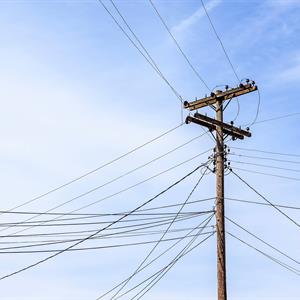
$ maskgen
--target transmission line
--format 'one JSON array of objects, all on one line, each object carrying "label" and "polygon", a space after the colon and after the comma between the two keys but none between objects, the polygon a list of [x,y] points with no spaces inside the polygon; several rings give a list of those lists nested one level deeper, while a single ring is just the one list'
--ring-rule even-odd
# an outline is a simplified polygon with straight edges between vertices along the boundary
[{"label": "transmission line", "polygon": [[201,165],[196,168],[165,189],[139,206],[134,209],[127,214],[114,221],[108,225],[100,229],[88,236],[75,243],[74,243],[67,247],[49,256],[25,267],[1,277],[0,276],[0,280],[2,280],[15,275],[22,272],[39,265],[69,250],[86,241],[95,236],[101,232],[111,227],[131,214],[137,211],[141,208],[150,203],[154,200],[162,195],[171,189],[190,176],[202,167],[202,165]]},{"label": "transmission line", "polygon": [[155,5],[152,0],[149,0],[150,3],[155,12],[172,39],[180,52],[192,70],[197,77],[202,83],[209,91],[211,90],[208,85],[193,65],[190,60],[185,53],[182,48],[179,44],[175,37],[172,33],[168,26],[163,18]]},{"label": "transmission line", "polygon": [[[158,246],[160,244],[159,240],[149,252],[143,260],[138,266],[129,278],[122,286],[112,297],[113,300],[125,287],[130,281],[137,273],[138,271],[144,264],[149,258]],[[207,170],[206,168],[205,170],[198,180],[197,181],[191,192],[189,194],[185,201],[180,208],[177,213],[173,220],[174,221],[170,223],[167,228],[163,235],[162,234],[161,239],[165,238],[164,237],[167,233],[170,228],[173,224],[173,223],[181,212],[185,206],[185,205],[189,200],[200,183],[205,174]],[[210,162],[206,164],[203,166],[208,168]]]},{"label": "transmission line", "polygon": [[284,216],[288,219],[298,227],[300,227],[300,226],[294,219],[289,216],[284,212],[277,206],[276,206],[270,201],[260,193],[253,187],[236,173],[236,172],[232,170],[231,172],[241,181],[253,191],[264,200],[268,203],[275,209]]},{"label": "transmission line", "polygon": [[269,154],[279,155],[282,156],[299,157],[300,157],[300,154],[283,153],[281,152],[275,152],[263,150],[250,148],[251,149],[247,148],[235,147],[230,146],[230,148],[240,150],[254,152]]},{"label": "transmission line", "polygon": [[[193,160],[202,155],[212,150],[210,149],[207,150],[188,159],[180,163],[165,170],[145,179],[137,183],[125,188],[118,191],[114,193],[97,200],[93,202],[80,207],[80,208],[75,209],[67,213],[73,213],[89,207],[98,203],[116,196],[140,185],[153,179],[170,171],[176,168]],[[71,202],[75,200],[74,198],[71,199],[66,201],[61,204],[60,204],[45,211],[45,213],[51,212],[52,211],[63,206],[64,205]],[[25,220],[26,221],[30,220],[37,217],[37,215],[32,217]],[[58,219],[63,215],[55,217],[55,218],[51,219],[54,220]],[[19,233],[24,231],[27,229],[23,229],[21,230],[14,233]],[[4,229],[6,228],[0,230],[0,232],[7,229]]]},{"label": "transmission line", "polygon": [[133,35],[142,48],[145,52],[146,53],[144,53],[129,35],[107,7],[102,0],[98,0],[105,10],[110,16],[118,27],[127,38],[132,44],[139,52],[149,64],[153,69],[164,81],[169,87],[182,104],[183,103],[183,99],[182,97],[170,83],[163,74],[158,67],[149,53],[143,45],[139,39],[128,24],[125,19],[121,14],[114,3],[113,4],[117,11],[119,15],[120,15],[126,26]]},{"label": "transmission line", "polygon": [[227,230],[227,234],[228,234],[232,237],[236,239],[245,245],[246,245],[251,248],[258,252],[269,259],[286,269],[292,272],[298,276],[300,276],[299,270],[295,269],[287,264],[286,264],[264,252],[246,242],[229,232]]},{"label": "transmission line", "polygon": [[[126,153],[123,154],[99,166],[94,169],[87,172],[61,185],[35,197],[23,203],[11,208],[5,212],[9,212],[24,206],[44,197],[50,194],[70,185],[96,172],[126,157],[140,149],[154,142],[181,127],[184,123],[182,123],[166,131],[152,139],[134,148]],[[0,212],[0,216],[2,213],[4,212]]]},{"label": "transmission line", "polygon": [[267,173],[258,171],[250,170],[242,168],[239,168],[235,167],[236,170],[239,170],[244,171],[250,173],[258,174],[268,176],[280,178],[296,181],[300,181],[300,178],[298,178],[286,176],[275,174]]},{"label": "transmission line", "polygon": [[[224,199],[231,201],[233,201],[245,203],[254,204],[266,206],[272,206],[268,203],[253,201],[246,200],[233,198],[227,198],[227,197]],[[273,203],[273,205],[279,207],[283,208],[292,209],[300,210],[300,207],[291,206],[276,204]]]},{"label": "transmission line", "polygon": [[[253,237],[266,245],[277,252],[289,259],[298,264],[300,264],[300,262],[297,260],[288,255],[264,240],[256,235],[252,233],[244,227],[239,224],[228,217],[226,215],[225,218],[233,224],[247,233]],[[298,272],[300,272],[299,269]]]},{"label": "transmission line", "polygon": [[[153,259],[141,268],[138,272],[139,273],[143,270],[145,269],[156,261],[161,257],[172,249],[178,244],[183,241],[181,240],[178,241],[169,247]],[[197,229],[202,228],[206,228],[209,222],[214,214],[213,214],[207,218],[203,221],[196,227],[191,229],[186,235],[187,238],[190,234],[191,234]],[[96,300],[100,300],[101,299],[115,290],[128,280],[128,278],[127,278],[121,282],[117,285],[115,286],[104,294],[103,294],[96,299]]]}]

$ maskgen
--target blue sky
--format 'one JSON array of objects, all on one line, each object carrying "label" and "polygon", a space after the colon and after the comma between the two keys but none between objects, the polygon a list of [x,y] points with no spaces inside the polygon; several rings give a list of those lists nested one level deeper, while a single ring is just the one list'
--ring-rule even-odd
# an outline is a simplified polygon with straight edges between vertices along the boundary
[{"label": "blue sky", "polygon": [[[1,209],[8,209],[86,172],[181,123],[181,104],[168,87],[131,45],[97,1],[2,1],[0,7],[1,63],[0,67],[1,135]],[[279,0],[275,1],[210,0],[205,2],[219,34],[240,77],[255,79],[262,95],[258,121],[300,111],[298,98],[300,74],[300,1]],[[36,268],[0,282],[2,299],[10,300],[24,299],[55,300],[92,300],[130,274],[152,246],[64,254]],[[198,71],[211,87],[222,84],[236,85],[236,79],[213,33],[199,1],[170,1],[154,1],[182,47]],[[299,277],[288,272],[251,249],[228,237],[228,295],[232,300],[253,299],[298,299],[300,294]],[[115,1],[120,10],[159,65],[164,74],[186,101],[204,96],[207,91],[187,65],[147,1],[129,1]],[[212,238],[177,264],[144,299],[197,299],[208,300],[216,298],[215,238]],[[200,134],[200,128],[194,125],[185,125],[159,141],[61,191],[50,195],[23,208],[30,210],[43,211],[152,159]],[[226,202],[226,215],[294,257],[300,257],[299,229],[272,208]],[[253,125],[251,129],[253,137],[244,141],[228,142],[233,146],[288,153],[299,153],[300,141],[299,116]],[[187,146],[123,179],[73,203],[63,207],[64,211],[72,210],[140,181],[212,147],[213,143],[207,135]],[[125,193],[87,209],[86,212],[102,212],[131,209],[160,191],[207,159],[207,154],[191,162]],[[273,202],[299,206],[299,181],[272,177],[239,171],[239,174]],[[45,256],[41,255],[5,255],[1,257],[1,276]],[[253,93],[240,99],[240,112],[236,125],[251,123],[256,113],[258,97]],[[261,199],[232,176],[226,176],[226,196],[256,201]],[[182,202],[198,178],[194,175],[165,197],[157,200],[156,204]],[[214,175],[209,175],[199,186],[192,200],[214,196]],[[245,166],[248,169],[299,178],[296,173]],[[227,229],[264,250],[269,250],[229,224]],[[236,113],[236,103],[232,102],[226,113],[226,121],[232,120]],[[297,164],[267,162],[279,166],[297,169]],[[213,203],[209,202],[194,209],[212,209]],[[170,257],[166,257],[147,274],[166,263]],[[299,214],[286,210],[290,215],[299,221]],[[236,154],[250,154],[232,148]],[[248,162],[263,163],[256,159]],[[232,162],[235,167],[245,167]],[[2,215],[3,222],[9,220]]]}]

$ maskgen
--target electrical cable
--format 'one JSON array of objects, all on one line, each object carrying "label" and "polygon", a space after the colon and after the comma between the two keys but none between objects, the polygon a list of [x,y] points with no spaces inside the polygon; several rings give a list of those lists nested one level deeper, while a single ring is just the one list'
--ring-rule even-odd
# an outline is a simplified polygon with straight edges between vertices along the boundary
[{"label": "electrical cable", "polygon": [[208,90],[210,91],[210,89],[208,85],[200,75],[199,73],[193,65],[190,60],[185,53],[182,48],[179,44],[175,37],[172,33],[162,16],[155,5],[152,0],[149,0],[150,3],[155,12],[172,39],[180,52],[194,73],[197,77]]},{"label": "electrical cable", "polygon": [[[269,243],[268,243],[261,238],[256,235],[252,233],[248,230],[236,222],[229,218],[230,217],[225,216],[225,218],[233,224],[249,234],[250,235],[266,245],[277,252],[294,262],[298,264],[300,264],[300,262],[297,260],[288,255],[277,248],[273,246]],[[298,269],[297,271],[300,273],[300,272]]]},{"label": "electrical cable", "polygon": [[219,42],[228,61],[234,74],[237,79],[237,80],[239,84],[241,80],[240,79],[235,68],[234,67],[232,62],[219,35],[215,27],[203,1],[204,0],[201,0],[202,6],[208,19],[211,26],[213,30],[215,35]]},{"label": "electrical cable", "polygon": [[[152,62],[153,61],[154,61],[147,50],[146,51],[144,46],[141,46],[142,44],[141,42],[136,35],[132,30],[121,14],[118,9],[116,9],[119,15],[120,15],[124,22],[126,26],[130,31],[133,35],[142,48],[143,50],[144,48],[145,53],[142,51],[129,35],[114,16],[112,13],[103,2],[102,0],[98,0],[98,2],[102,5],[105,10],[110,16],[118,27],[127,38],[132,44],[139,52],[149,64],[158,75],[162,78],[172,91],[179,100],[182,104],[183,103],[183,99],[182,97],[170,83],[163,74],[158,67],[157,64]],[[115,4],[114,7],[116,8]]]},{"label": "electrical cable", "polygon": [[268,165],[262,164],[253,163],[242,161],[240,161],[230,160],[230,162],[238,163],[239,164],[255,166],[267,168],[276,169],[280,170],[296,172],[300,172],[300,170],[298,169],[285,168],[281,167]]},{"label": "electrical cable", "polygon": [[[169,247],[153,259],[141,268],[138,272],[139,273],[145,269],[156,261],[172,249],[178,244],[183,241],[181,240],[178,241]],[[205,223],[207,220],[211,220],[211,219],[214,214],[212,214],[212,216],[210,216],[203,221],[196,227],[191,229],[191,231],[186,234],[186,238],[187,237],[197,229],[202,228],[206,228],[208,223]],[[127,278],[121,282],[108,291],[97,298],[96,300],[99,300],[109,294],[120,286],[128,280],[128,278]],[[207,225],[202,226],[204,223]]]},{"label": "electrical cable", "polygon": [[[270,206],[270,204],[261,202],[252,201],[240,199],[232,198],[227,198],[227,197],[224,199],[231,201],[233,201],[245,203],[256,204],[266,206]],[[276,204],[273,205],[279,207],[283,208],[292,209],[300,210],[300,207],[291,206]]]},{"label": "electrical cable", "polygon": [[[66,252],[75,251],[96,250],[104,249],[117,248],[130,246],[134,246],[152,244],[158,242],[155,240],[153,241],[148,241],[131,243],[117,244],[110,245],[104,246],[84,247],[80,248],[73,248],[66,250]],[[56,253],[61,251],[63,249],[47,249],[45,250],[22,250],[16,251],[18,250],[10,251],[0,251],[0,255],[3,254],[24,254],[45,253]],[[179,240],[187,238],[182,236],[180,237],[167,238],[162,240],[160,241],[162,242],[166,242]],[[210,234],[213,232],[206,232],[201,234],[201,235],[205,235]],[[197,237],[200,235],[192,235],[190,237]]]},{"label": "electrical cable", "polygon": [[[44,246],[53,245],[64,243],[75,242],[80,240],[82,240],[77,238],[77,239],[62,240],[56,241],[51,241],[53,242],[48,241],[41,243],[43,242],[41,242],[34,244],[21,246],[17,246],[2,248],[0,248],[0,250],[8,250],[13,249],[28,248]],[[94,237],[90,239],[90,240],[102,238],[102,236],[94,236]],[[211,211],[207,211],[202,213],[201,212],[201,216],[203,214],[207,214],[213,212]],[[170,225],[173,219],[174,218],[172,218],[170,223],[167,223]],[[196,216],[200,216],[200,213],[199,215]]]},{"label": "electrical cable", "polygon": [[251,158],[263,160],[267,160],[279,162],[291,163],[296,164],[300,164],[300,161],[295,161],[279,159],[267,157],[255,156],[247,155],[232,153],[230,151],[229,155],[237,156],[240,157]]},{"label": "electrical cable", "polygon": [[[189,162],[202,155],[207,153],[208,152],[212,150],[210,149],[207,150],[188,159],[180,163],[154,175],[145,179],[126,188],[120,190],[114,193],[97,200],[93,202],[80,207],[69,212],[67,213],[73,213],[89,207],[94,205],[98,203],[116,196],[127,191],[140,185],[153,179],[170,171],[180,166]],[[66,201],[63,203],[47,210],[44,212],[47,213],[56,209],[74,200],[73,199]],[[24,231],[27,230],[26,228],[19,231],[15,232],[16,234]],[[51,219],[54,220],[58,219],[63,215],[55,217],[55,218]],[[0,230],[0,232],[7,229],[4,229],[6,228]],[[29,219],[28,217],[28,219],[24,220],[26,221],[30,220]],[[33,219],[33,217],[29,218]]]},{"label": "electrical cable", "polygon": [[266,150],[252,149],[254,148],[250,149],[248,148],[234,147],[230,146],[230,148],[240,150],[254,152],[256,152],[268,154],[272,154],[282,156],[299,157],[300,157],[300,154],[283,153],[279,152],[265,151]]},{"label": "electrical cable", "polygon": [[[125,287],[130,281],[137,273],[138,271],[144,264],[149,258],[158,246],[160,242],[158,241],[154,246],[149,252],[143,260],[138,266],[132,274],[128,279],[112,297],[113,300]],[[176,216],[174,217],[173,221],[175,221],[178,216],[181,212],[185,205],[193,194],[196,189],[203,178],[205,174],[205,172],[204,172],[197,181],[191,192],[189,194],[185,201],[182,205],[178,211]],[[166,234],[173,224],[173,222],[171,222],[168,226],[165,232],[161,237],[162,240]],[[203,165],[203,167],[207,167],[211,164],[210,160],[207,164]]]},{"label": "electrical cable", "polygon": [[241,181],[253,191],[264,200],[268,203],[275,209],[284,216],[288,219],[298,227],[300,227],[300,226],[294,219],[289,216],[284,212],[277,206],[276,206],[270,201],[260,193],[253,187],[247,182],[242,178],[235,172],[232,170],[230,171]]},{"label": "electrical cable", "polygon": [[[126,157],[140,149],[167,135],[172,132],[181,127],[184,123],[182,123],[166,131],[152,139],[142,144],[123,154],[99,166],[94,169],[83,174],[61,185],[35,197],[23,203],[11,208],[5,211],[7,212],[12,211],[16,209],[24,206],[44,197],[48,195],[74,183],[98,171],[103,168],[112,164],[120,160],[125,157]],[[1,211],[0,216],[2,213]]]},{"label": "electrical cable", "polygon": [[127,214],[121,217],[110,224],[102,228],[101,228],[85,238],[75,243],[74,243],[67,247],[51,255],[25,267],[17,270],[13,272],[0,277],[0,280],[2,280],[15,275],[32,268],[37,266],[49,260],[54,258],[59,255],[69,250],[86,241],[95,236],[101,232],[111,227],[131,214],[137,211],[141,208],[150,203],[154,200],[162,195],[177,185],[190,176],[202,167],[202,165],[200,165],[193,170],[159,193],[142,204],[131,211]]},{"label": "electrical cable", "polygon": [[268,176],[280,178],[296,181],[300,181],[300,178],[291,177],[287,176],[283,176],[281,175],[268,173],[262,172],[240,168],[235,167],[236,170],[238,170],[250,173],[263,175]]},{"label": "electrical cable", "polygon": [[[77,216],[98,217],[102,217],[113,216],[122,215],[126,213],[127,212],[111,213],[77,213],[51,212],[47,213],[28,211],[11,211],[13,212],[5,211],[0,211],[0,213],[7,214],[36,215],[60,215]],[[173,207],[179,206],[183,203],[179,203],[177,204],[173,204],[161,206],[150,208],[139,210],[139,214],[134,214],[137,215],[144,215],[140,213],[140,212],[156,210]],[[209,197],[211,198],[206,198],[193,201],[191,201],[187,204],[192,204],[196,203],[203,202],[215,199],[215,197]],[[145,213],[145,215],[149,215],[152,213]],[[156,214],[158,213],[153,213]],[[64,219],[59,219],[62,220]]]},{"label": "electrical cable", "polygon": [[259,124],[263,123],[277,120],[281,119],[295,116],[299,116],[300,114],[300,112],[294,112],[296,113],[292,113],[284,115],[283,115],[276,117],[268,119],[260,120],[261,121],[256,121],[253,125]]},{"label": "electrical cable", "polygon": [[[149,280],[153,277],[155,277],[140,291],[133,297],[132,296],[131,300],[137,298],[137,300],[141,298],[155,286],[171,269],[181,258],[187,254],[207,240],[212,236],[213,236],[215,232],[209,236],[205,239],[196,244],[194,247],[190,248],[196,239],[191,240],[170,263],[148,278],[143,282],[145,282]],[[137,287],[140,285],[136,286]]]},{"label": "electrical cable", "polygon": [[229,232],[227,230],[227,234],[228,234],[232,237],[236,239],[242,243],[253,249],[269,259],[278,264],[284,268],[292,272],[298,276],[300,276],[300,273],[292,267],[271,256],[262,251],[246,242]]},{"label": "electrical cable", "polygon": [[[164,267],[152,275],[133,287],[117,297],[116,299],[118,299],[124,296],[132,291],[136,289],[140,286],[154,277],[155,277],[154,280],[164,271],[168,269],[169,272],[170,268],[174,266],[177,261],[187,253],[189,249],[195,241],[197,237],[194,237],[193,239],[189,241],[185,247],[176,255],[174,259]],[[134,296],[132,299],[136,298],[146,287],[154,281],[152,280],[149,284]],[[210,221],[214,215],[213,213],[213,215],[209,217],[205,224],[207,225]],[[209,238],[210,236],[203,240],[199,243],[196,245],[199,245]],[[199,229],[199,230],[198,233],[201,233],[203,229],[201,229],[200,230],[198,226],[194,229]],[[213,232],[211,236],[214,234]],[[99,300],[100,298],[96,299]]]}]

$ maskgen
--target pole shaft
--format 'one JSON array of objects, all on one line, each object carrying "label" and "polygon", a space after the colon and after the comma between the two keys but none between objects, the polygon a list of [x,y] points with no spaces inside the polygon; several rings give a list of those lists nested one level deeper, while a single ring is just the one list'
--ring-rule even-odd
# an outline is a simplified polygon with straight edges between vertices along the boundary
[{"label": "pole shaft", "polygon": [[[216,219],[217,241],[217,269],[218,291],[218,300],[227,300],[226,279],[226,269],[225,236],[224,206],[224,145],[223,130],[221,126],[216,126],[216,187]],[[223,101],[219,100],[216,104],[216,119],[221,122],[223,122]]]}]

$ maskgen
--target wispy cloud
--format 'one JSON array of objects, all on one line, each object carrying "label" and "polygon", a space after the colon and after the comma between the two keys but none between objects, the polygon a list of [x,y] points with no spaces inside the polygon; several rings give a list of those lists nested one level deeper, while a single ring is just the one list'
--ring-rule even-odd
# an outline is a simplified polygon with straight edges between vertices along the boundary
[{"label": "wispy cloud", "polygon": [[[205,12],[202,6],[200,6],[193,14],[186,18],[180,21],[180,23],[172,27],[172,31],[177,34],[184,32],[196,23],[202,18],[205,16]],[[209,11],[219,6],[222,1],[223,0],[212,0],[206,5],[206,9]]]},{"label": "wispy cloud", "polygon": [[299,81],[300,79],[300,53],[293,58],[292,62],[292,66],[289,67],[284,70],[280,73],[279,79],[286,82]]}]

